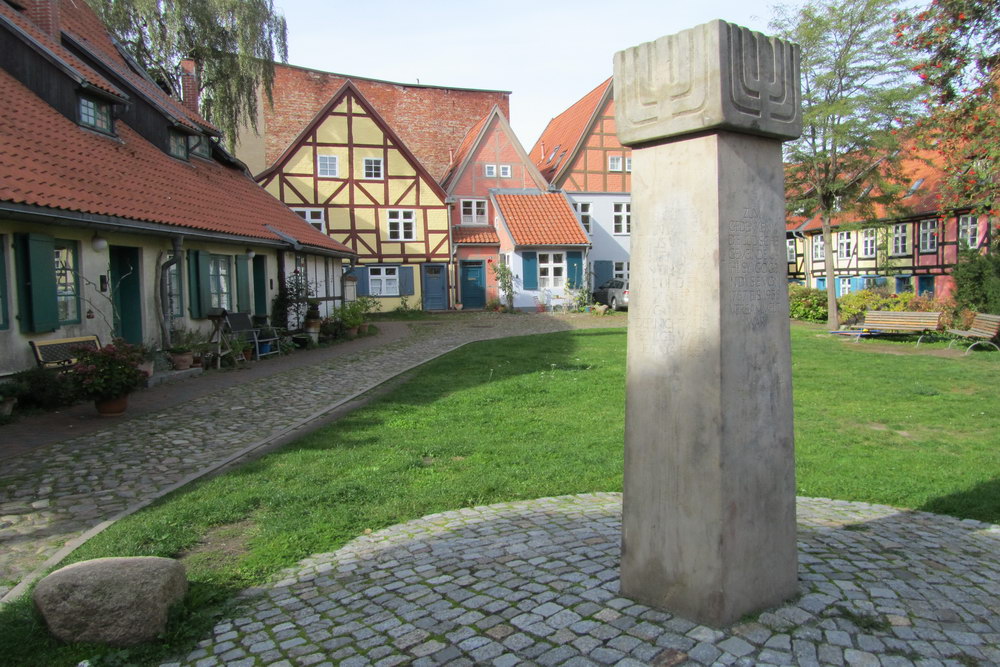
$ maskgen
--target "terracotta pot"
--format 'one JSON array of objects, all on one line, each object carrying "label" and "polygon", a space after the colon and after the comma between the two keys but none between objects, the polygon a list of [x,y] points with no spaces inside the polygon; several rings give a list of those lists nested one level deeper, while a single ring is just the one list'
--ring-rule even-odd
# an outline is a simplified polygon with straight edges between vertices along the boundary
[{"label": "terracotta pot", "polygon": [[109,399],[95,400],[95,406],[100,416],[107,417],[113,417],[121,415],[126,411],[128,402],[128,395],[124,395],[119,397]]},{"label": "terracotta pot", "polygon": [[9,416],[12,412],[14,407],[17,402],[17,397],[7,397],[9,398],[0,399],[0,416]]},{"label": "terracotta pot", "polygon": [[303,330],[307,333],[319,333],[322,322],[322,319],[306,319],[303,324]]},{"label": "terracotta pot", "polygon": [[351,336],[357,336],[359,331],[359,327],[355,326],[356,327],[348,327],[347,329],[347,333]]},{"label": "terracotta pot", "polygon": [[183,352],[181,353],[171,353],[171,357],[173,368],[176,370],[187,370],[192,366],[193,360],[193,352]]},{"label": "terracotta pot", "polygon": [[242,355],[245,361],[250,361],[253,359],[253,351],[252,347],[247,349],[243,350]]},{"label": "terracotta pot", "polygon": [[369,322],[365,322],[358,326],[358,332],[362,334],[366,334],[368,330],[369,326]]}]

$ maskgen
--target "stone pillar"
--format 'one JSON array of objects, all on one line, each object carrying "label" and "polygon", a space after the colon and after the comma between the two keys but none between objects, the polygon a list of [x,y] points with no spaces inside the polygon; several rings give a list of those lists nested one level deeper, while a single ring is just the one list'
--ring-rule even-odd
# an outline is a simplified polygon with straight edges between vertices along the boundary
[{"label": "stone pillar", "polygon": [[631,293],[629,320],[621,588],[623,595],[709,625],[723,626],[797,594],[797,564],[789,329],[784,234],[785,216],[781,141],[801,134],[798,47],[722,21],[715,21],[617,53],[613,80],[619,141],[633,147]]}]

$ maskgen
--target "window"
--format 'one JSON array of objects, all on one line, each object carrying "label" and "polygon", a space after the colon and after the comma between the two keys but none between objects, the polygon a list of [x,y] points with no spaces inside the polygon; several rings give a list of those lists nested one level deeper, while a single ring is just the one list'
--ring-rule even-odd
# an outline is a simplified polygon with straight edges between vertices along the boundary
[{"label": "window", "polygon": [[851,278],[847,277],[838,278],[838,296],[843,296],[851,292]]},{"label": "window", "polygon": [[631,172],[632,170],[632,158],[630,157],[626,157],[625,160],[625,171],[627,172]]},{"label": "window", "polygon": [[838,232],[838,257],[841,259],[849,259],[852,253],[853,239],[851,232]]},{"label": "window", "polygon": [[934,252],[937,250],[938,232],[938,224],[936,219],[922,220],[919,226],[919,246],[920,252]]},{"label": "window", "polygon": [[212,254],[209,258],[208,266],[209,270],[209,283],[208,288],[210,308],[219,308],[231,310],[231,304],[230,295],[231,291],[230,278],[230,257]]},{"label": "window", "polygon": [[591,209],[591,203],[587,202],[574,202],[573,206],[583,227],[589,235],[591,232],[591,217],[590,213]]},{"label": "window", "polygon": [[959,217],[958,233],[959,243],[974,249],[979,247],[978,226],[978,220],[976,216],[972,215],[963,215]]},{"label": "window", "polygon": [[[339,172],[338,157],[335,155],[323,155],[317,155],[317,173],[319,177],[338,177]],[[366,178],[381,178],[381,175],[377,176],[366,176]],[[379,162],[379,175],[381,170],[381,162]],[[367,158],[366,160],[366,173],[367,171]]]},{"label": "window", "polygon": [[461,200],[461,224],[487,224],[487,202],[484,200]]},{"label": "window", "polygon": [[170,130],[169,135],[168,144],[169,154],[175,158],[187,160],[189,156],[188,151],[188,140],[186,135]]},{"label": "window", "polygon": [[414,215],[414,211],[410,210],[388,210],[389,240],[396,241],[411,241],[416,240],[415,234]]},{"label": "window", "polygon": [[313,208],[292,208],[293,211],[321,232],[326,233],[325,209]]},{"label": "window", "polygon": [[180,262],[178,261],[169,267],[167,274],[167,296],[170,316],[174,318],[183,317],[183,306],[180,277]]},{"label": "window", "polygon": [[107,102],[82,95],[79,99],[79,104],[80,124],[107,133],[112,133],[112,128],[110,106]]},{"label": "window", "polygon": [[908,190],[904,196],[904,197],[908,197],[916,193],[920,187],[923,183],[925,179],[921,178],[913,182]]},{"label": "window", "polygon": [[618,172],[622,171],[622,157],[613,155],[608,157],[608,170],[614,172]]},{"label": "window", "polygon": [[892,237],[892,255],[903,255],[907,254],[909,248],[908,235],[908,223],[893,225]]},{"label": "window", "polygon": [[54,251],[56,287],[58,318],[60,324],[75,323],[80,322],[78,264],[77,243],[55,239]]},{"label": "window", "polygon": [[825,243],[823,234],[819,233],[812,237],[812,257],[813,261],[824,261],[825,257]]},{"label": "window", "polygon": [[613,203],[613,210],[614,214],[613,218],[614,234],[630,234],[631,230],[630,207],[630,203]]},{"label": "window", "polygon": [[493,164],[484,164],[484,176],[488,178],[495,178],[497,174],[497,165]]},{"label": "window", "polygon": [[614,262],[613,267],[613,277],[616,279],[625,281],[626,284],[629,280],[630,272],[630,262]]},{"label": "window", "polygon": [[539,273],[538,286],[540,289],[549,288],[559,288],[563,286],[565,281],[565,262],[563,253],[538,253],[538,269]]},{"label": "window", "polygon": [[188,135],[188,145],[189,153],[207,159],[211,157],[211,146],[208,138],[203,135]]},{"label": "window", "polygon": [[869,290],[885,284],[886,280],[877,276],[863,276],[861,280],[862,280],[862,289]]},{"label": "window", "polygon": [[788,263],[795,263],[797,259],[796,244],[795,239],[786,239],[786,259]]},{"label": "window", "polygon": [[897,276],[895,279],[895,292],[898,293],[909,292],[913,291],[912,282],[912,276]]},{"label": "window", "polygon": [[399,290],[398,267],[369,267],[369,291],[372,296],[399,296]]},{"label": "window", "polygon": [[363,165],[364,179],[372,179],[379,180],[383,179],[383,165],[382,158],[364,158]]},{"label": "window", "polygon": [[862,238],[861,258],[872,258],[876,257],[877,251],[877,230],[873,229],[866,229],[861,232]]},{"label": "window", "polygon": [[512,172],[511,165],[499,165],[500,178],[511,178]]}]

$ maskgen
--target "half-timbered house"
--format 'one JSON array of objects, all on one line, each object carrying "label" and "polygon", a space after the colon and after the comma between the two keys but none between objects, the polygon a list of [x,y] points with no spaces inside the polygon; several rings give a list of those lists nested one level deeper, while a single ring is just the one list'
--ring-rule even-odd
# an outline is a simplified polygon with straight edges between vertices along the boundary
[{"label": "half-timbered house", "polygon": [[359,262],[351,273],[357,280],[357,294],[381,298],[384,309],[393,309],[405,302],[411,307],[433,310],[446,309],[451,305],[449,273],[451,254],[448,212],[444,191],[375,108],[352,82],[348,80],[298,135],[273,165],[257,176],[259,184],[319,230],[358,254]]}]

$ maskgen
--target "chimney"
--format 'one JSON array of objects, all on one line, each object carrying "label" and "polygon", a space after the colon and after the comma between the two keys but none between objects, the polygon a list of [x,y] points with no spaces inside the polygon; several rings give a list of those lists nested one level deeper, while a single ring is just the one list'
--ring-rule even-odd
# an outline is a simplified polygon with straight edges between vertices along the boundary
[{"label": "chimney", "polygon": [[39,28],[57,42],[61,42],[60,9],[60,0],[28,0],[24,3],[26,16]]},{"label": "chimney", "polygon": [[197,68],[197,63],[192,59],[184,59],[180,61],[181,75],[181,87],[182,103],[185,108],[195,113],[199,113],[199,101],[200,83]]},{"label": "chimney", "polygon": [[540,160],[544,160],[545,154],[545,146],[544,141],[540,141],[540,149],[541,154],[540,156]]}]

